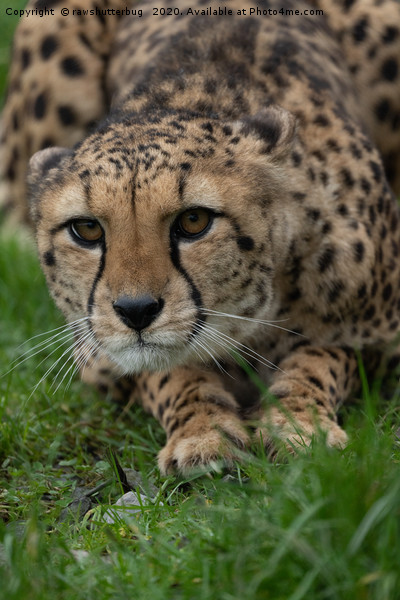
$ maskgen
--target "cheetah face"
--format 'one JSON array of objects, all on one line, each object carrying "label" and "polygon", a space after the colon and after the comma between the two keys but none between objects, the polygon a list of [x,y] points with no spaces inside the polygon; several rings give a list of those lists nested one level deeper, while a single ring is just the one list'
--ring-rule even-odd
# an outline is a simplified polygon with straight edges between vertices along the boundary
[{"label": "cheetah face", "polygon": [[239,122],[229,125],[200,118],[179,120],[170,116],[158,123],[118,122],[99,130],[73,151],[55,148],[45,150],[34,156],[31,162],[32,215],[35,222],[39,252],[48,283],[56,302],[76,331],[78,351],[106,354],[125,373],[164,369],[180,364],[217,360],[254,335],[259,325],[245,318],[272,318],[274,299],[273,280],[277,259],[282,251],[278,243],[284,223],[267,217],[277,192],[285,187],[278,167],[286,145],[293,134],[293,121],[284,111],[270,109],[263,123],[264,137],[252,130],[253,123]]}]

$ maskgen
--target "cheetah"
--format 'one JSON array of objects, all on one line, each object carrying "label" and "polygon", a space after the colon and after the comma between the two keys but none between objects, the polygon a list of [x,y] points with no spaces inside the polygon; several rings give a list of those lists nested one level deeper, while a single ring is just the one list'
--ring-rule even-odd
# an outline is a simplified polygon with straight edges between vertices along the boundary
[{"label": "cheetah", "polygon": [[[399,208],[394,193],[399,192],[400,120],[400,4],[387,0],[283,0],[208,2],[201,0],[159,1],[157,10],[145,3],[132,5],[132,14],[126,14],[126,1],[70,0],[68,17],[60,14],[60,2],[35,0],[30,8],[54,7],[54,17],[23,19],[16,33],[7,98],[2,117],[2,208],[34,226],[39,256],[51,293],[75,335],[75,354],[87,380],[118,387],[139,401],[163,426],[168,439],[157,460],[162,473],[185,473],[222,459],[228,464],[242,454],[255,436],[270,450],[281,442],[294,452],[320,433],[329,446],[345,446],[348,437],[337,421],[337,411],[359,386],[357,353],[388,358],[390,368],[398,361],[395,348],[400,328]],[[269,388],[268,399],[262,398],[248,376],[253,368]]]}]

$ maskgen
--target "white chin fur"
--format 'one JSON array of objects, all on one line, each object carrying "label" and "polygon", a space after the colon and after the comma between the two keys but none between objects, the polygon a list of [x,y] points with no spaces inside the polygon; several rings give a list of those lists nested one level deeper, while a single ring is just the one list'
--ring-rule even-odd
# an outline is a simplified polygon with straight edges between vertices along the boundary
[{"label": "white chin fur", "polygon": [[108,354],[111,360],[118,365],[124,375],[133,375],[138,374],[144,371],[159,371],[170,370],[171,368],[183,363],[187,356],[186,352],[179,351],[168,348],[169,349],[153,347],[130,348],[114,352],[109,352]]}]

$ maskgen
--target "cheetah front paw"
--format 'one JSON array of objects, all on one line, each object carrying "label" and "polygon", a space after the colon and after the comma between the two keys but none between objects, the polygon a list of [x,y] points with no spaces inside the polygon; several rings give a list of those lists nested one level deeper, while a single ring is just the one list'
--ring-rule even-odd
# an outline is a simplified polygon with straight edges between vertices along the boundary
[{"label": "cheetah front paw", "polygon": [[308,419],[289,420],[278,413],[271,417],[265,418],[260,426],[256,431],[256,439],[261,440],[269,455],[272,459],[279,454],[279,449],[283,447],[292,454],[296,454],[305,450],[311,445],[313,438],[323,436],[328,447],[344,448],[347,445],[348,437],[346,433],[336,422],[327,419],[324,423],[316,423]]},{"label": "cheetah front paw", "polygon": [[202,415],[194,416],[187,425],[176,431],[168,441],[166,445],[160,452],[158,456],[159,467],[162,474],[180,473],[186,475],[195,470],[206,469],[221,459],[225,465],[230,466],[239,457],[240,451],[244,451],[249,443],[249,437],[240,420],[236,415],[229,414],[210,425],[206,426]]}]

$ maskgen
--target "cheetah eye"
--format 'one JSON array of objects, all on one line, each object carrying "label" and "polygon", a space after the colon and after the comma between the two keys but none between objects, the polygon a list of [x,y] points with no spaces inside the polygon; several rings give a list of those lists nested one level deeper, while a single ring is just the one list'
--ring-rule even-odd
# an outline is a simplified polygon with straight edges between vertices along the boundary
[{"label": "cheetah eye", "polygon": [[176,222],[175,229],[176,235],[187,238],[194,238],[203,234],[208,230],[212,223],[214,215],[209,210],[201,208],[195,208],[184,211],[178,218]]},{"label": "cheetah eye", "polygon": [[79,243],[89,246],[93,246],[99,243],[103,239],[104,235],[103,230],[101,226],[96,220],[86,219],[77,219],[70,222],[69,225],[69,230],[73,238]]}]

